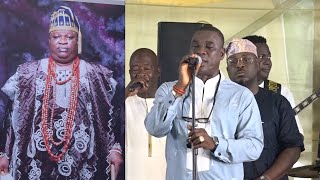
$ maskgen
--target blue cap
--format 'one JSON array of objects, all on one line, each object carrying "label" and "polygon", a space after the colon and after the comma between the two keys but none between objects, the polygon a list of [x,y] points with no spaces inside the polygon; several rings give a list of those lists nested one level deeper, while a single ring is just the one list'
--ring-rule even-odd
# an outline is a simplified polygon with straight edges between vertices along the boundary
[{"label": "blue cap", "polygon": [[57,10],[52,13],[50,20],[50,25],[49,32],[51,32],[57,30],[70,30],[74,31],[78,33],[80,28],[78,20],[76,16],[75,16],[70,8],[66,6],[60,6]]}]

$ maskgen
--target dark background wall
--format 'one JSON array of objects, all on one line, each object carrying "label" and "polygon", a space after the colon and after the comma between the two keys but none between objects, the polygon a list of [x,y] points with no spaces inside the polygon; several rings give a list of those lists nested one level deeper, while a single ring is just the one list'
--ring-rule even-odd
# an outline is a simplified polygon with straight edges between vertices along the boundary
[{"label": "dark background wall", "polygon": [[157,55],[158,53],[159,63],[161,68],[160,83],[159,85],[164,82],[178,80],[178,73],[179,63],[182,57],[189,53],[190,44],[192,36],[195,31],[201,27],[201,23],[195,23],[173,22],[158,22],[158,50]]}]

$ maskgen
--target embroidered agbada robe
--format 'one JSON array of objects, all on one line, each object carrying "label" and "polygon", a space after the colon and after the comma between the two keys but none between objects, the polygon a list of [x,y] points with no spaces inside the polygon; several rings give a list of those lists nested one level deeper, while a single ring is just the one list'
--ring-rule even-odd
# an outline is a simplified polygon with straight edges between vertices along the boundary
[{"label": "embroidered agbada robe", "polygon": [[[111,103],[111,100],[115,92],[116,83],[112,77],[112,72],[103,66],[89,63],[82,60],[80,62],[80,80],[78,94],[78,103],[75,116],[71,138],[68,149],[62,160],[57,163],[50,160],[48,153],[45,147],[41,129],[41,119],[42,107],[47,69],[48,59],[43,59],[39,61],[28,62],[19,66],[16,73],[8,80],[2,89],[12,101],[12,110],[9,114],[8,121],[10,126],[7,132],[7,138],[5,149],[0,149],[1,152],[6,152],[10,158],[10,166],[12,170],[12,174],[15,179],[66,179],[109,179],[110,174],[110,165],[108,158],[110,154],[110,150],[119,142],[114,135],[113,129],[114,121],[113,111],[116,111]],[[62,140],[64,132],[68,106],[69,102],[60,102],[70,98],[63,99],[58,97],[61,93],[57,86],[57,97],[53,128],[54,137],[55,141]],[[51,147],[53,152],[61,152],[63,145]],[[50,103],[50,107],[52,107],[53,100],[51,92]],[[60,86],[70,86],[70,81],[65,85]],[[49,109],[49,116],[52,110]]]}]

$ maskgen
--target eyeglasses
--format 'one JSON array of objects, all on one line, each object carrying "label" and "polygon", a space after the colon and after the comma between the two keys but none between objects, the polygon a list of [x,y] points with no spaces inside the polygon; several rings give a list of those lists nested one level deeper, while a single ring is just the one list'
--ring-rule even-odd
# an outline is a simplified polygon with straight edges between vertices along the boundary
[{"label": "eyeglasses", "polygon": [[235,66],[240,62],[238,61],[242,61],[244,64],[249,65],[247,64],[252,64],[256,58],[252,56],[244,56],[240,58],[231,57],[227,59],[227,63],[230,65]]},{"label": "eyeglasses", "polygon": [[258,59],[265,60],[271,60],[271,55],[260,55],[259,54]]},{"label": "eyeglasses", "polygon": [[[219,70],[219,78],[215,91],[213,99],[213,102],[211,110],[207,118],[195,118],[195,121],[199,123],[206,123],[210,122],[209,118],[210,118],[216,101],[216,97],[220,84],[221,78],[221,74]],[[191,90],[191,86],[189,86],[189,90],[188,95],[183,99],[182,108],[182,118],[183,120],[188,122],[192,122],[192,118],[184,116],[183,110],[184,108],[183,109],[185,102],[185,101],[189,96],[191,91],[190,90]]]},{"label": "eyeglasses", "polygon": [[[210,112],[208,117],[206,118],[195,118],[195,121],[199,123],[207,123],[211,121],[209,119],[212,113],[214,105],[214,101]],[[188,117],[182,116],[182,119],[187,122],[192,122],[192,118]],[[183,100],[182,111],[182,115],[184,115],[183,112],[184,102],[186,98]]]}]

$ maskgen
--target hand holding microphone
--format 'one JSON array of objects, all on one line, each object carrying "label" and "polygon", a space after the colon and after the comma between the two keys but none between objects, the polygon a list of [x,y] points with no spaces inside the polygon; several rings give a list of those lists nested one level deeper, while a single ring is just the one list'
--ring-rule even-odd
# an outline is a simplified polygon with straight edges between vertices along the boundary
[{"label": "hand holding microphone", "polygon": [[140,75],[138,74],[135,78],[131,80],[131,81],[126,88],[126,99],[129,95],[130,96],[136,95],[139,91],[143,89],[145,90],[147,89],[149,85],[148,86],[149,77],[145,75]]},{"label": "hand holding microphone", "polygon": [[199,65],[199,68],[202,62],[202,58],[198,55],[194,55],[194,54],[186,60],[186,63],[188,63],[188,67],[190,68],[194,68],[198,66],[196,65]]},{"label": "hand holding microphone", "polygon": [[196,74],[200,67],[202,62],[202,58],[198,55],[197,54],[194,54],[190,55],[184,56],[180,62],[179,73],[179,79],[176,85],[179,89],[181,89],[185,90],[187,86],[188,86],[192,79],[192,68],[195,68],[195,74]]},{"label": "hand holding microphone", "polygon": [[139,82],[136,82],[132,84],[129,88],[129,92],[135,92],[133,91],[138,90],[142,88],[143,88],[143,83]]}]

